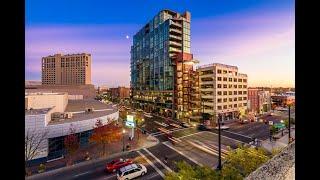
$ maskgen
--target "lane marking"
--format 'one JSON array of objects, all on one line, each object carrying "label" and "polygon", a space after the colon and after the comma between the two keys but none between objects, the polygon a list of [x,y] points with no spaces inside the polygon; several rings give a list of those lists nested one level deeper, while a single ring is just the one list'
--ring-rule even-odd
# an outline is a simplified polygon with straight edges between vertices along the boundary
[{"label": "lane marking", "polygon": [[[226,130],[223,131],[233,134],[234,134],[245,137],[252,139],[252,137],[241,134],[230,131]],[[259,126],[259,128],[260,128],[260,127]]]},{"label": "lane marking", "polygon": [[[238,142],[247,144],[248,143],[235,139],[234,139],[221,135],[221,137],[222,137],[236,141],[238,141]],[[218,136],[218,134],[211,132],[207,131],[210,133],[214,134]]]},{"label": "lane marking", "polygon": [[156,170],[163,179],[165,176],[151,161],[144,155],[139,151],[137,151],[141,157],[142,156],[155,170]]},{"label": "lane marking", "polygon": [[[172,132],[174,132],[184,130],[190,129],[193,127],[188,127],[190,128],[174,128],[170,130],[167,131],[171,133]],[[164,134],[166,133],[160,132],[155,132],[157,133],[152,133],[153,136],[159,136]]]},{"label": "lane marking", "polygon": [[83,176],[81,175],[87,174],[93,171],[88,171],[80,174],[78,174],[73,177]]},{"label": "lane marking", "polygon": [[201,133],[204,133],[206,131],[202,131],[198,132],[187,135],[177,138],[178,139],[184,138],[190,136]]},{"label": "lane marking", "polygon": [[148,150],[145,148],[142,149],[144,150],[158,162],[166,169],[170,172],[173,172],[172,169],[171,169],[165,164],[161,161]]},{"label": "lane marking", "polygon": [[165,144],[166,146],[180,154],[186,158],[190,160],[196,164],[200,165],[198,166],[203,166],[203,164],[197,161],[192,158],[187,156],[182,152],[176,149],[170,145],[169,146],[168,142],[163,142],[164,146]]}]

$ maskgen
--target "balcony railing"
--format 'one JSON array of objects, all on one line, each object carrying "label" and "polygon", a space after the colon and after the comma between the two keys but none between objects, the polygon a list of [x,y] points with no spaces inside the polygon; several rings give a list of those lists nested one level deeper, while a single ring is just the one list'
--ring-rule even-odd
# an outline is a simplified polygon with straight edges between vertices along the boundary
[{"label": "balcony railing", "polygon": [[174,39],[181,40],[183,39],[181,37],[170,34],[169,37]]},{"label": "balcony railing", "polygon": [[174,32],[180,34],[182,34],[182,31],[177,29],[170,28],[169,32]]}]

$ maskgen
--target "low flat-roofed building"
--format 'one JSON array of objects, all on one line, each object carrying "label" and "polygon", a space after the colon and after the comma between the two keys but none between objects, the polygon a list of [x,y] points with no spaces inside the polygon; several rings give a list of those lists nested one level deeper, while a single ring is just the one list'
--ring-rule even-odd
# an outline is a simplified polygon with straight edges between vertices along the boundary
[{"label": "low flat-roofed building", "polygon": [[[87,99],[85,100],[69,100],[65,97],[68,95],[62,93],[39,93],[37,94],[32,94],[26,97],[26,106],[28,107],[25,111],[25,136],[32,134],[39,134],[47,132],[45,139],[41,144],[41,148],[39,148],[39,154],[29,163],[36,162],[45,162],[49,160],[63,156],[65,152],[64,147],[64,137],[70,133],[71,125],[79,136],[80,146],[85,146],[88,144],[88,140],[98,119],[105,125],[119,118],[119,113],[117,105],[108,105],[96,100]],[[49,99],[54,97],[58,99],[63,94],[66,101],[61,100],[42,102],[45,98]],[[33,95],[36,97],[41,96],[43,97],[32,99]],[[65,104],[65,108],[63,110],[55,107],[64,107]]]}]

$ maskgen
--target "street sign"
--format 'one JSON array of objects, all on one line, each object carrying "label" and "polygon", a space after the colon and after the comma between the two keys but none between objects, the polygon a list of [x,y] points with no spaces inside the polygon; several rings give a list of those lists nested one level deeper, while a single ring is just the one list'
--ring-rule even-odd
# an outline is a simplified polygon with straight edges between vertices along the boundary
[{"label": "street sign", "polygon": [[273,125],[273,121],[269,121],[269,125]]},{"label": "street sign", "polygon": [[126,121],[125,125],[130,128],[134,128],[135,127],[135,123],[130,121]]},{"label": "street sign", "polygon": [[276,123],[274,126],[279,129],[285,128],[285,125],[282,123]]}]

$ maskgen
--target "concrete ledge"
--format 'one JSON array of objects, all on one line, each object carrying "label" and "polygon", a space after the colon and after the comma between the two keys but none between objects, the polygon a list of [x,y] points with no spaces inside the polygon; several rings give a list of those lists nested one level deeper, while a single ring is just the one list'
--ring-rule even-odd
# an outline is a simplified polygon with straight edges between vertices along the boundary
[{"label": "concrete ledge", "polygon": [[286,147],[278,154],[271,159],[249,175],[249,176],[244,179],[247,180],[284,180],[290,176],[293,177],[295,166],[295,142],[293,142]]}]

